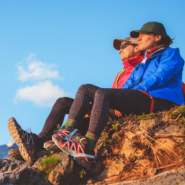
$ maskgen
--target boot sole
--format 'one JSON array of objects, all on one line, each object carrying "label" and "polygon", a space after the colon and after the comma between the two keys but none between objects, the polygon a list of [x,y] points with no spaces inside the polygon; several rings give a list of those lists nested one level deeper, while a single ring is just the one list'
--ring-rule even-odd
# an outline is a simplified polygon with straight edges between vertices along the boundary
[{"label": "boot sole", "polygon": [[[16,152],[10,151],[8,153],[11,158],[15,160],[23,160],[22,156],[21,156],[20,152]],[[19,150],[18,148],[17,150]]]},{"label": "boot sole", "polygon": [[33,161],[33,158],[32,158],[30,153],[29,153],[24,145],[23,141],[21,137],[21,133],[19,132],[19,128],[21,128],[20,126],[15,119],[16,118],[11,117],[10,119],[9,117],[8,124],[8,128],[9,132],[12,137],[16,142],[19,146],[19,150],[21,155],[25,161],[29,162]]},{"label": "boot sole", "polygon": [[84,167],[88,169],[92,166],[92,164],[84,163],[79,160],[78,159],[74,157],[74,160],[79,164]]},{"label": "boot sole", "polygon": [[19,146],[19,150],[21,155],[25,161],[30,162],[31,162],[35,159],[32,158],[30,152],[29,154],[29,150],[28,152],[26,148],[24,145],[25,144],[20,144]]},{"label": "boot sole", "polygon": [[8,124],[8,128],[9,132],[12,137],[16,142],[18,144],[22,144],[22,141],[21,136],[19,130],[19,128],[22,128],[20,126],[15,119],[16,118],[11,117],[10,119],[9,117]]}]

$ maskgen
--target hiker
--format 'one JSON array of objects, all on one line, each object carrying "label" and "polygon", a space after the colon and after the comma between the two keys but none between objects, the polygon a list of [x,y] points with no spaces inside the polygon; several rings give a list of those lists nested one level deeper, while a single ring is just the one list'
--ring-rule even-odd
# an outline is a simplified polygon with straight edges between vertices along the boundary
[{"label": "hiker", "polygon": [[[87,168],[90,168],[95,158],[94,147],[104,128],[108,120],[110,108],[120,111],[122,115],[129,114],[139,115],[143,113],[157,112],[171,109],[175,105],[182,105],[184,102],[182,91],[182,73],[184,62],[180,54],[178,49],[168,48],[172,42],[172,39],[168,36],[164,25],[158,22],[148,22],[142,26],[140,30],[131,31],[130,36],[138,39],[140,50],[147,50],[146,55],[147,59],[144,65],[140,64],[136,66],[130,77],[120,89],[101,88],[90,84],[82,85],[77,92],[73,103],[69,112],[68,118],[60,131],[52,137],[56,145],[62,150],[73,157],[78,163]],[[80,121],[84,116],[89,108],[89,102],[93,102],[93,103],[88,130],[85,136],[80,134],[78,130],[76,129]],[[64,138],[62,134],[67,132],[69,136]]]},{"label": "hiker", "polygon": [[[13,157],[22,155],[23,159],[27,161],[31,161],[35,158],[37,153],[41,150],[43,150],[43,144],[45,149],[56,149],[56,145],[52,140],[52,136],[55,129],[57,129],[57,125],[58,123],[60,128],[64,119],[65,114],[68,114],[71,106],[74,100],[74,99],[66,97],[62,98],[59,98],[54,105],[44,125],[42,130],[39,135],[33,134],[23,130],[14,118],[10,118],[8,121],[8,125],[9,131],[14,140],[19,144],[19,150],[13,150],[13,149],[9,151],[9,155]],[[113,44],[114,48],[119,51],[124,66],[122,71],[118,73],[111,88],[119,88],[123,86],[127,80],[137,64],[139,64],[144,58],[144,51],[139,50],[138,42],[136,38],[127,37],[126,39],[114,39]],[[78,128],[82,134],[86,134],[88,127],[90,118],[84,115],[79,123]],[[110,115],[115,116],[120,116],[121,114],[120,112],[112,109],[110,109]],[[91,111],[92,104],[89,104],[89,109],[87,112]],[[63,133],[64,137],[68,133]]]}]

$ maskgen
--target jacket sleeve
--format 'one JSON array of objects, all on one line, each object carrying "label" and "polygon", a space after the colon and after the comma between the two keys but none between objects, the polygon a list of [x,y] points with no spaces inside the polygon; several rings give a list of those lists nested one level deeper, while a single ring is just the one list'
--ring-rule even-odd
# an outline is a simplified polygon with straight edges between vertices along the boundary
[{"label": "jacket sleeve", "polygon": [[131,73],[129,78],[126,82],[121,88],[124,89],[132,88],[138,84],[142,77],[144,70],[144,65],[145,64],[141,63],[137,65],[132,73]]},{"label": "jacket sleeve", "polygon": [[162,55],[156,72],[149,76],[144,78],[143,81],[142,81],[132,89],[138,90],[149,91],[154,90],[161,87],[166,85],[169,81],[173,79],[173,77],[177,75],[183,68],[184,62],[180,55],[178,50],[165,52]]}]

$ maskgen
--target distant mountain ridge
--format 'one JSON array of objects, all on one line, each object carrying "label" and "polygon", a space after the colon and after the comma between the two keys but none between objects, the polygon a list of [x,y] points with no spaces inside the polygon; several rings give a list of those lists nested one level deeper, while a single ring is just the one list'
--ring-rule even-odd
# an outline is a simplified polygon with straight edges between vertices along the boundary
[{"label": "distant mountain ridge", "polygon": [[4,158],[5,157],[9,157],[8,152],[10,149],[17,149],[18,147],[18,145],[14,142],[10,141],[8,145],[3,144],[5,145],[0,145],[0,159]]}]

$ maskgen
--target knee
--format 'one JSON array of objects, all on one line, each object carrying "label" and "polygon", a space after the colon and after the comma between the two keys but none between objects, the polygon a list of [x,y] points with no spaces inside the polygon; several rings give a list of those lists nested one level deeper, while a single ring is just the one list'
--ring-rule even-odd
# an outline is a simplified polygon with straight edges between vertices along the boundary
[{"label": "knee", "polygon": [[100,89],[102,88],[98,89],[97,88],[95,95],[95,97],[105,97],[106,95],[105,91],[103,90],[105,89]]},{"label": "knee", "polygon": [[67,102],[68,98],[66,97],[62,97],[64,98],[58,98],[55,103],[56,104],[65,104]]},{"label": "knee", "polygon": [[87,88],[91,85],[89,84],[84,84],[80,86],[78,91],[83,91],[87,89],[89,89]]}]

